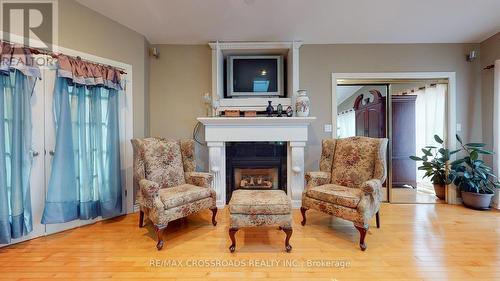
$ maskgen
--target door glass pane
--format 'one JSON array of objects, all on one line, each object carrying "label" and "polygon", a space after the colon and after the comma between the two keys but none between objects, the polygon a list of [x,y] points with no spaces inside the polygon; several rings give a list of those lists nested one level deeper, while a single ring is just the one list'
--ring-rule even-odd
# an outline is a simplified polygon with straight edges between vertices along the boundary
[{"label": "door glass pane", "polygon": [[[337,106],[336,127],[336,132],[337,138],[343,138],[355,136],[363,136],[377,138],[385,138],[387,134],[386,131],[387,110],[386,102],[388,90],[388,84],[360,84],[356,85],[338,85],[336,89],[337,96],[336,99]],[[382,201],[388,201],[387,181],[383,183],[382,194]]]},{"label": "door glass pane", "polygon": [[386,98],[388,90],[388,85],[337,85],[337,120],[336,129],[338,138],[343,138],[353,136],[364,136],[378,138],[386,137]]},{"label": "door glass pane", "polygon": [[[445,121],[447,84],[435,84],[430,81],[423,81],[417,83],[391,84],[392,136],[392,202],[409,203],[435,203],[444,202],[437,196],[444,198],[444,186],[435,188],[430,178],[424,177],[425,171],[417,169],[423,162],[416,162],[410,159],[411,155],[423,156],[422,148],[429,146],[439,146],[434,139],[435,134],[445,139]],[[432,149],[433,155],[438,148]]]}]

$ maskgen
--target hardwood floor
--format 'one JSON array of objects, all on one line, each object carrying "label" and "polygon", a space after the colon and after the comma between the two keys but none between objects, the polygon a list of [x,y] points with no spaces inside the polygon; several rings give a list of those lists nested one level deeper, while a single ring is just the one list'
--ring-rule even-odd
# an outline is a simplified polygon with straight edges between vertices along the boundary
[{"label": "hardwood floor", "polygon": [[[138,228],[138,214],[125,216],[0,249],[0,280],[25,280],[125,279],[134,280],[172,279],[185,280],[244,280],[249,279],[306,280],[500,280],[500,211],[482,212],[451,205],[399,205],[383,204],[381,211],[381,229],[376,229],[374,219],[366,239],[369,248],[363,253],[358,246],[358,232],[351,223],[330,217],[310,210],[306,227],[300,226],[300,210],[294,210],[294,227],[291,242],[293,249],[291,253],[286,253],[284,247],[285,234],[277,228],[242,229],[236,234],[237,245],[235,254],[229,253],[228,220],[227,208],[219,211],[217,227],[212,226],[210,210],[170,224],[165,233],[165,244],[162,251],[156,251],[155,235],[149,221],[144,228]],[[329,261],[338,261],[337,265],[325,265]],[[156,267],[151,263],[163,263]],[[174,262],[183,263],[175,267]],[[210,264],[220,262],[221,266]],[[201,265],[193,266],[194,261]]]}]

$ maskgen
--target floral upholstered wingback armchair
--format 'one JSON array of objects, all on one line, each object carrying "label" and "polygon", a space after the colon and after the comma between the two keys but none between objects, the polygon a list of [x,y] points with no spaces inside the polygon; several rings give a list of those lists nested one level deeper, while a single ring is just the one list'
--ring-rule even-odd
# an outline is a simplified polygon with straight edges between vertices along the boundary
[{"label": "floral upholstered wingback armchair", "polygon": [[364,137],[350,137],[342,139],[326,139],[322,141],[322,152],[320,162],[320,171],[306,173],[306,187],[303,193],[301,212],[303,217],[302,226],[306,223],[305,212],[309,209],[317,210],[330,215],[352,221],[360,233],[360,248],[364,251],[367,247],[364,240],[372,217],[376,215],[377,228],[380,228],[379,211],[382,185],[386,178],[386,154],[388,140]]},{"label": "floral upholstered wingback armchair", "polygon": [[167,226],[168,222],[181,218],[205,209],[210,209],[212,213],[212,225],[216,225],[215,217],[217,212],[216,203],[216,193],[211,187],[212,175],[208,173],[195,172],[194,140],[182,140],[178,141],[159,138],[131,139],[134,152],[134,186],[137,190],[137,199],[140,206],[140,216],[139,227],[143,226],[144,214],[153,223],[157,237],[157,249],[160,250],[163,246],[162,232]]}]

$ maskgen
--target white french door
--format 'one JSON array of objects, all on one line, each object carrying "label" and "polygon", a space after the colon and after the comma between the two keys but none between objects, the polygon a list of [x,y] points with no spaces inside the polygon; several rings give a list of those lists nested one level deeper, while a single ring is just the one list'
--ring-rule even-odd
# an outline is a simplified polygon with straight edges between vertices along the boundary
[{"label": "white french door", "polygon": [[[30,181],[31,202],[33,222],[33,231],[27,235],[17,239],[13,239],[10,244],[17,243],[38,237],[93,223],[101,219],[101,217],[89,220],[76,220],[65,223],[51,224],[46,225],[41,223],[51,170],[52,159],[55,152],[55,146],[56,134],[54,118],[53,102],[54,88],[57,74],[55,68],[41,68],[42,79],[36,82],[33,94],[31,99],[32,113],[32,138],[33,162]],[[122,166],[122,196],[123,200],[122,205],[122,214],[133,212],[132,187],[132,153],[130,145],[130,140],[132,137],[132,120],[131,81],[128,81],[124,92],[119,101],[120,105],[119,117],[120,127],[120,150]],[[7,245],[0,244],[0,248]],[[127,69],[131,73],[131,67]],[[112,62],[105,63],[112,65]]]},{"label": "white french door", "polygon": [[31,100],[32,114],[32,137],[33,141],[32,148],[33,158],[30,182],[30,189],[33,226],[33,230],[27,235],[16,239],[12,239],[11,243],[16,243],[44,235],[45,233],[45,226],[40,223],[44,205],[45,191],[44,148],[44,138],[45,132],[44,117],[44,105],[45,101],[43,81],[37,80]]},{"label": "white french door", "polygon": [[[44,97],[45,101],[44,106],[44,118],[45,135],[39,139],[44,139],[45,147],[45,177],[44,184],[45,188],[44,201],[52,169],[52,162],[55,151],[55,140],[56,132],[55,128],[53,104],[54,89],[56,78],[56,69],[44,69],[42,75]],[[92,223],[97,221],[97,217],[96,219],[86,220],[75,220],[65,223],[49,224],[45,225],[45,233],[46,235],[55,233],[69,229]]]}]

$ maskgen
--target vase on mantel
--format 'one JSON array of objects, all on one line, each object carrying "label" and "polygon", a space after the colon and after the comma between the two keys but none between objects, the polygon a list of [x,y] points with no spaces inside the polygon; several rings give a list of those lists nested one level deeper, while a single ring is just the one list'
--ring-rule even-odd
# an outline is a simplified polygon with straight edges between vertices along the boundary
[{"label": "vase on mantel", "polygon": [[307,91],[305,90],[299,90],[297,91],[298,95],[296,99],[295,107],[296,111],[296,115],[299,117],[307,117],[309,116],[310,106],[310,100],[308,96],[307,95]]},{"label": "vase on mantel", "polygon": [[271,117],[274,111],[274,109],[272,105],[272,101],[268,101],[268,105],[266,109],[267,115],[269,117]]}]

